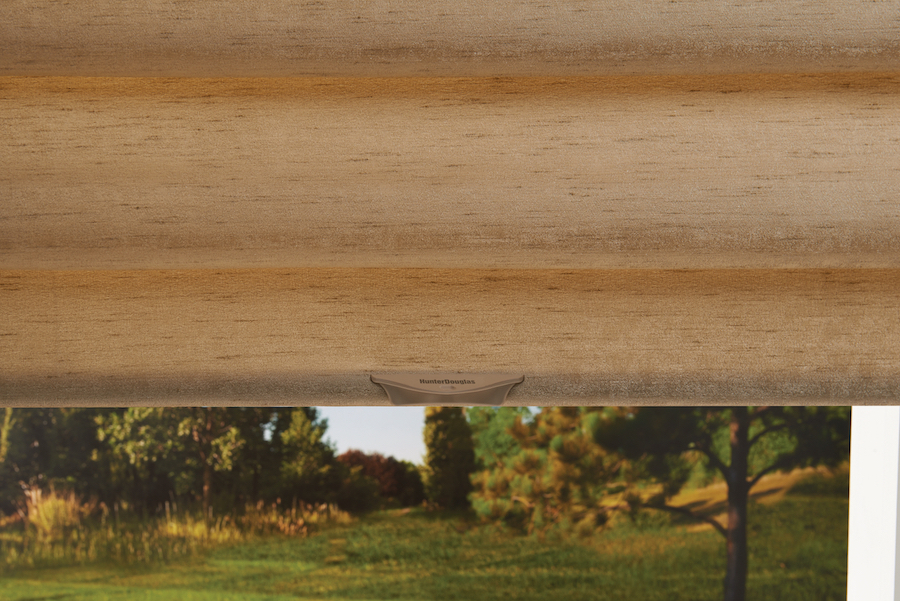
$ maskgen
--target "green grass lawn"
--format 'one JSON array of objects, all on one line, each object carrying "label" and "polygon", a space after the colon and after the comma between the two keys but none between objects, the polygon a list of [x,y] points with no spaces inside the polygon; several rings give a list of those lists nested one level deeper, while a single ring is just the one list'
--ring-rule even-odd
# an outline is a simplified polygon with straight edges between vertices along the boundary
[{"label": "green grass lawn", "polygon": [[[204,556],[166,565],[135,567],[99,565],[19,569],[0,578],[0,599],[11,601],[66,600],[206,601],[308,599],[335,600],[458,600],[503,599],[544,601],[549,598],[580,600],[703,601],[721,599],[725,557],[724,538],[711,530],[699,530],[661,516],[651,516],[637,523],[623,522],[588,539],[543,539],[520,536],[481,526],[465,517],[414,510],[409,513],[379,512],[348,526],[332,527],[310,538],[273,537],[214,550]],[[847,517],[847,474],[804,481],[777,503],[752,505],[750,517],[750,572],[748,600],[828,601],[846,598]]]}]

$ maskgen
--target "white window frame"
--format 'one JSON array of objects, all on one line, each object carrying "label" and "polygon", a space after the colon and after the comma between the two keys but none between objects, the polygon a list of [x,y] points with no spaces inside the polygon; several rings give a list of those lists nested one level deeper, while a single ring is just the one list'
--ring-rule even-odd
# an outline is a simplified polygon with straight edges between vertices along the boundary
[{"label": "white window frame", "polygon": [[900,505],[900,406],[857,406],[852,408],[848,564],[848,601],[900,601],[900,589],[897,585],[898,565],[897,548]]}]

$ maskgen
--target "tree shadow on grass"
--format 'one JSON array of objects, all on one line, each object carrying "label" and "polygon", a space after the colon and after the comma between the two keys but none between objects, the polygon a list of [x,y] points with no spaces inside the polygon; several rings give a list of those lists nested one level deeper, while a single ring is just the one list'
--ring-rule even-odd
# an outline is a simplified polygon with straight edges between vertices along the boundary
[{"label": "tree shadow on grass", "polygon": [[[705,499],[674,505],[681,510],[687,510],[693,513],[696,517],[675,513],[670,513],[670,524],[674,526],[702,525],[706,519],[715,519],[724,526],[725,524],[723,518],[727,513],[728,507],[727,498],[714,501]],[[775,500],[784,496],[791,487],[789,484],[784,486],[770,486],[761,490],[753,491],[748,495],[748,503],[760,502],[764,503],[769,500]]]}]

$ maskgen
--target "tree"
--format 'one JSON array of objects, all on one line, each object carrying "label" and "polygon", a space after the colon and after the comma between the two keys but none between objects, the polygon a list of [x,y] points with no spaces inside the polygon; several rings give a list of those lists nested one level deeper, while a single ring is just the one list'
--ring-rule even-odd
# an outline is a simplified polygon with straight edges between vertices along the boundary
[{"label": "tree", "polygon": [[[767,473],[812,465],[835,465],[849,456],[850,410],[846,407],[763,407],[703,408],[666,407],[626,410],[615,420],[595,423],[594,437],[601,445],[641,463],[648,473],[663,485],[661,494],[641,503],[646,506],[683,514],[706,521],[725,537],[727,554],[724,601],[744,601],[748,568],[747,529],[747,510],[750,491]],[[723,526],[711,518],[701,517],[684,508],[671,506],[667,502],[684,484],[691,470],[691,460],[699,455],[724,477],[727,487],[728,524]],[[763,448],[765,441],[777,436],[788,444],[767,446],[766,452],[754,457],[754,448]],[[726,449],[717,449],[717,437],[727,431]]]},{"label": "tree", "polygon": [[479,441],[484,441],[485,433],[494,433],[487,439],[493,442],[482,456],[488,468],[473,476],[475,491],[472,495],[473,507],[480,516],[496,519],[531,533],[560,525],[566,528],[574,528],[579,534],[589,534],[606,521],[608,512],[612,509],[609,502],[617,495],[623,497],[626,489],[620,479],[629,464],[598,445],[594,439],[595,421],[609,419],[610,409],[567,407],[544,408],[532,422],[525,423],[521,413],[513,415],[513,424],[505,429],[505,437],[497,427],[486,427],[480,430]]},{"label": "tree", "polygon": [[170,471],[183,469],[185,463],[182,457],[173,456],[179,448],[175,430],[176,424],[174,417],[161,408],[133,407],[127,410],[96,417],[97,438],[105,445],[105,454],[110,464],[111,479],[116,486],[117,492],[115,501],[126,500],[143,512],[164,500],[173,487]]},{"label": "tree", "polygon": [[273,473],[276,479],[281,460],[272,439],[274,431],[278,426],[279,418],[284,410],[264,407],[249,407],[232,409],[232,424],[238,429],[238,435],[243,442],[234,461],[229,480],[232,491],[234,506],[240,508],[250,503],[255,505],[261,499],[264,487],[268,485]]},{"label": "tree", "polygon": [[281,467],[282,485],[284,492],[306,502],[332,501],[341,487],[342,474],[335,456],[335,449],[323,438],[327,427],[327,420],[319,420],[315,410],[305,408],[291,412],[289,425],[280,434],[284,457]]},{"label": "tree", "polygon": [[519,441],[510,433],[518,418],[527,423],[532,419],[531,411],[524,407],[473,407],[467,409],[466,415],[472,434],[476,464],[476,470],[480,471],[497,465],[503,462],[506,458],[520,450]]},{"label": "tree", "polygon": [[450,509],[464,509],[469,507],[468,495],[471,490],[470,474],[474,471],[475,466],[472,436],[462,408],[454,407],[426,407],[424,434],[426,448],[425,477],[425,490],[427,498],[438,507]]},{"label": "tree", "polygon": [[339,462],[352,468],[360,468],[360,473],[367,477],[371,478],[378,484],[378,494],[385,499],[396,497],[399,484],[395,466],[393,464],[400,464],[392,456],[393,462],[389,463],[388,458],[376,453],[368,454],[356,449],[351,449],[337,456]]},{"label": "tree", "polygon": [[83,496],[98,496],[102,499],[107,498],[110,488],[108,467],[95,453],[103,447],[96,437],[95,417],[115,410],[90,408],[35,409],[21,408],[4,412],[0,446],[5,438],[6,452],[0,467],[0,511],[15,511],[15,499],[22,494],[23,487],[53,487]]},{"label": "tree", "polygon": [[98,420],[98,437],[108,443],[113,453],[130,465],[135,484],[135,499],[143,503],[152,488],[141,483],[154,484],[159,474],[157,463],[165,458],[172,465],[173,454],[180,457],[178,473],[171,474],[173,480],[191,477],[186,471],[195,466],[201,473],[201,499],[204,516],[208,519],[212,505],[214,472],[227,472],[232,469],[237,452],[243,444],[237,428],[231,424],[233,410],[222,407],[136,408],[130,408],[121,415],[114,414]]},{"label": "tree", "polygon": [[213,471],[230,471],[234,464],[233,460],[237,450],[242,446],[244,441],[240,438],[238,429],[232,425],[228,408],[220,407],[193,407],[182,410],[177,429],[179,436],[188,437],[193,443],[193,447],[202,469],[203,476],[202,493],[202,503],[204,516],[209,519],[213,490]]},{"label": "tree", "polygon": [[13,408],[7,406],[4,411],[4,418],[2,427],[0,427],[0,465],[4,464],[9,448],[9,439],[10,433],[15,422],[13,418]]},{"label": "tree", "polygon": [[361,451],[351,449],[337,457],[338,461],[350,467],[356,467],[360,468],[362,475],[371,478],[378,483],[378,493],[383,499],[398,503],[402,506],[408,506],[420,504],[424,499],[424,492],[421,478],[413,465],[402,462],[391,456],[385,457],[377,453],[367,454]]},{"label": "tree", "polygon": [[398,499],[402,507],[408,507],[421,505],[426,499],[422,477],[419,469],[417,465],[411,462],[405,460],[400,462],[404,471]]}]

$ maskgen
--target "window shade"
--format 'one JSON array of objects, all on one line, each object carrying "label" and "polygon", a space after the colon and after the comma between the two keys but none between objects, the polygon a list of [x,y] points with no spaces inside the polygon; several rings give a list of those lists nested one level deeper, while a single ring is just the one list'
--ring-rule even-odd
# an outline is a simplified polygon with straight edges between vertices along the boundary
[{"label": "window shade", "polygon": [[388,403],[386,395],[367,378],[371,372],[518,372],[526,379],[509,393],[508,403],[896,403],[900,396],[900,185],[900,7],[892,2],[397,3],[201,2],[7,2],[0,6],[0,355],[0,401],[9,404],[301,404]]}]

